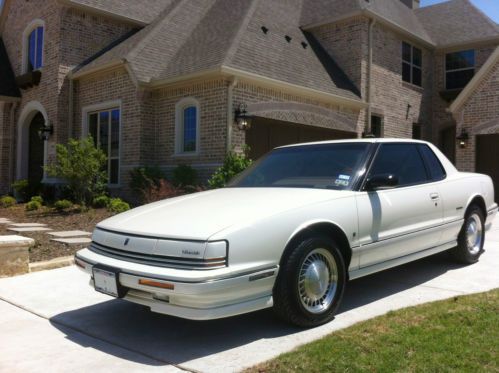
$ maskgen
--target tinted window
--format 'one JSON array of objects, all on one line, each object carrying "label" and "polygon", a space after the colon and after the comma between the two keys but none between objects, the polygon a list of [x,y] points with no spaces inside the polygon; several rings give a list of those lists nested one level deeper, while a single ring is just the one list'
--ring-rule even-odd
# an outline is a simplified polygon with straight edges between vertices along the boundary
[{"label": "tinted window", "polygon": [[431,176],[432,180],[438,181],[443,179],[446,177],[446,173],[441,163],[432,150],[426,145],[419,145],[419,148],[421,151],[430,171]]},{"label": "tinted window", "polygon": [[276,149],[260,160],[229,184],[229,187],[272,187],[334,189],[340,190],[351,189],[352,185],[359,174],[359,170],[367,154],[370,143],[343,143],[339,144],[328,144],[297,146]]},{"label": "tinted window", "polygon": [[467,50],[456,52],[446,54],[446,89],[457,89],[464,88],[471,79],[473,78],[475,70],[475,50]]},{"label": "tinted window", "polygon": [[399,185],[404,186],[428,182],[428,177],[423,160],[415,144],[382,144],[379,149],[369,174],[371,176],[378,174],[391,174],[396,175],[399,179]]}]

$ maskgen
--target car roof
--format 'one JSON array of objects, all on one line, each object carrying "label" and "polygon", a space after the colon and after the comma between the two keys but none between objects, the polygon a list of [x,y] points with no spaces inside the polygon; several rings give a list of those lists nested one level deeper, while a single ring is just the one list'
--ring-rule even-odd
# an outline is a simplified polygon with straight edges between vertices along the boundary
[{"label": "car roof", "polygon": [[275,149],[282,148],[292,147],[299,146],[304,146],[324,144],[349,143],[416,143],[431,144],[426,141],[412,139],[402,138],[363,138],[361,139],[354,139],[332,140],[322,141],[302,143],[292,144],[278,147]]}]

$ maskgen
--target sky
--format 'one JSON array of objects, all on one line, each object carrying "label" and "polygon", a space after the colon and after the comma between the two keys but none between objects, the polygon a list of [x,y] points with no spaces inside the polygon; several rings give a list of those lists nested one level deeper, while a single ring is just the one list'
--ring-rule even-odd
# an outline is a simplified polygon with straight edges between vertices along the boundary
[{"label": "sky", "polygon": [[[499,0],[471,0],[473,4],[481,10],[497,23],[499,23]],[[440,3],[447,1],[448,0],[421,0],[421,6],[425,6],[432,5]]]}]

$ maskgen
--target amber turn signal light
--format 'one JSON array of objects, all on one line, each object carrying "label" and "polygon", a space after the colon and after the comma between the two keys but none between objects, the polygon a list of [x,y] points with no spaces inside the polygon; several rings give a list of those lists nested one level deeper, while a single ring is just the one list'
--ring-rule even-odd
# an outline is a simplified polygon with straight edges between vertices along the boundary
[{"label": "amber turn signal light", "polygon": [[139,284],[142,285],[148,286],[161,288],[170,290],[174,290],[174,284],[168,283],[159,282],[151,280],[141,279],[139,279]]}]

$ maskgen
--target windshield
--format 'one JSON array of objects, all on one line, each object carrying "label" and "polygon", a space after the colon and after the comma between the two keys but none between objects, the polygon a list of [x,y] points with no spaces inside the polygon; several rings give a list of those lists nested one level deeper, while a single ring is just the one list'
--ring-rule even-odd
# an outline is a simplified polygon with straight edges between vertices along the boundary
[{"label": "windshield", "polygon": [[307,145],[281,148],[272,151],[230,182],[228,187],[272,187],[305,188],[332,189],[341,190],[350,189],[359,175],[359,169],[363,163],[368,151],[369,143],[334,143],[330,144]]}]

